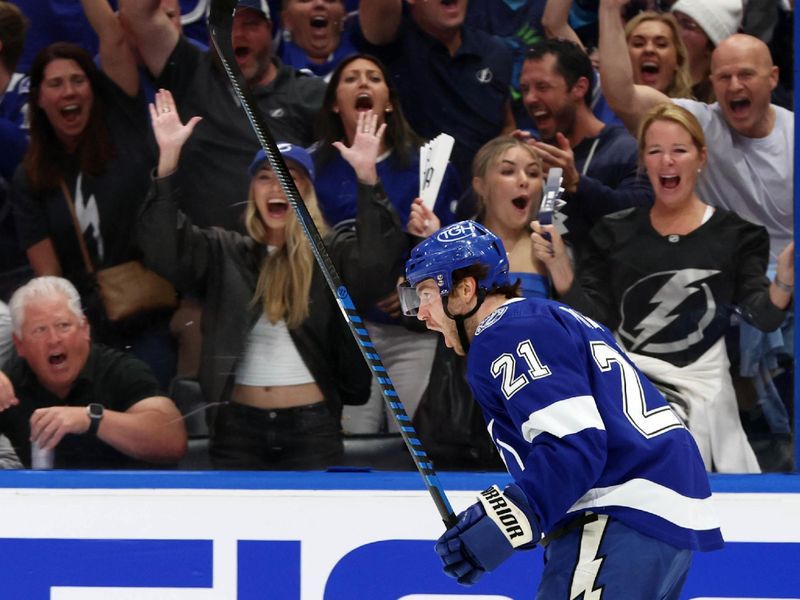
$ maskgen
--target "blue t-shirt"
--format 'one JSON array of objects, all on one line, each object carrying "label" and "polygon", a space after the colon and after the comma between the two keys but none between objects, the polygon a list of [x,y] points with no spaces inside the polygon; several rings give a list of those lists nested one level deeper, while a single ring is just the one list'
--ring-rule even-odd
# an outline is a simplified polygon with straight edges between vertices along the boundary
[{"label": "blue t-shirt", "polygon": [[711,504],[709,483],[700,454],[690,433],[654,387],[619,348],[609,330],[566,306],[546,299],[512,299],[484,319],[477,329],[468,354],[468,382],[488,422],[488,429],[512,477],[524,491],[545,532],[550,532],[587,510],[613,516],[639,532],[679,548],[710,551],[722,546],[722,537]]},{"label": "blue t-shirt", "polygon": [[526,298],[541,298],[545,299],[550,297],[550,282],[548,277],[537,273],[517,272],[509,272],[509,279],[513,282],[519,278],[521,295]]},{"label": "blue t-shirt", "polygon": [[[355,222],[357,202],[357,180],[354,170],[338,153],[332,161],[317,167],[315,187],[323,215],[327,223],[336,227],[344,226]],[[408,167],[402,168],[392,154],[377,163],[378,176],[389,199],[399,215],[402,226],[406,226],[412,202],[419,194],[419,154],[415,153],[411,156]],[[453,206],[461,194],[461,190],[458,178],[452,166],[448,165],[433,211],[439,218],[443,227],[454,222]]]}]

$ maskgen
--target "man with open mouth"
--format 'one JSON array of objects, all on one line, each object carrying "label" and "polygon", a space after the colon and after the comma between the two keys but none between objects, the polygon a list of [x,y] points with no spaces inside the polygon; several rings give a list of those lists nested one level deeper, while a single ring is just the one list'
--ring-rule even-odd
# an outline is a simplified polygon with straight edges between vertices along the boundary
[{"label": "man with open mouth", "polygon": [[[593,84],[594,71],[589,58],[582,49],[570,41],[553,39],[541,41],[530,48],[523,64],[520,82],[523,102],[538,130],[539,139],[529,141],[542,159],[545,172],[552,168],[562,168],[565,205],[556,220],[563,235],[573,247],[580,246],[587,238],[588,230],[604,215],[633,206],[649,206],[652,202],[652,189],[646,178],[638,171],[636,141],[622,126],[602,123],[593,113],[589,104]],[[521,131],[517,136],[526,137]]]},{"label": "man with open mouth", "polygon": [[68,280],[58,277],[46,276],[33,279],[15,292],[10,301],[14,343],[17,354],[0,366],[0,432],[10,439],[22,464],[31,467],[32,451],[52,453],[54,467],[72,469],[153,468],[155,464],[176,464],[186,452],[187,435],[180,413],[172,401],[161,393],[155,377],[144,363],[121,352],[92,342],[88,322],[83,313],[78,292]]},{"label": "man with open mouth", "polygon": [[[735,212],[747,220],[766,227],[770,236],[770,267],[773,271],[778,254],[793,238],[793,146],[794,118],[792,113],[771,103],[771,92],[777,86],[779,74],[767,46],[755,37],[736,33],[720,41],[712,54],[710,79],[717,101],[712,104],[685,99],[672,100],[692,112],[702,125],[708,144],[708,166],[698,177],[698,192],[709,203]],[[636,132],[641,116],[655,106],[670,99],[652,87],[635,84],[624,38],[620,9],[629,0],[602,0],[600,7],[600,28],[601,80],[604,94],[610,106],[632,133]]]},{"label": "man with open mouth", "polygon": [[307,70],[320,77],[328,76],[344,58],[358,52],[353,40],[355,19],[347,19],[347,11],[343,0],[285,0],[281,15],[282,33],[278,54],[283,62],[295,68]]}]

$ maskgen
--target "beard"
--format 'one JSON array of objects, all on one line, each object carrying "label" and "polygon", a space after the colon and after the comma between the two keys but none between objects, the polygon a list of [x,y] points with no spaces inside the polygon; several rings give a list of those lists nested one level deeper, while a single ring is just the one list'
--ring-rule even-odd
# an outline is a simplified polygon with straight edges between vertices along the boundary
[{"label": "beard", "polygon": [[254,62],[253,66],[248,66],[247,69],[242,71],[242,73],[248,86],[252,87],[260,83],[270,66],[271,58],[271,52],[269,48],[265,48],[253,56]]},{"label": "beard", "polygon": [[574,106],[569,105],[562,108],[554,114],[556,126],[551,136],[547,138],[543,136],[542,141],[556,146],[556,134],[560,133],[569,138],[575,127],[576,114],[577,112]]}]

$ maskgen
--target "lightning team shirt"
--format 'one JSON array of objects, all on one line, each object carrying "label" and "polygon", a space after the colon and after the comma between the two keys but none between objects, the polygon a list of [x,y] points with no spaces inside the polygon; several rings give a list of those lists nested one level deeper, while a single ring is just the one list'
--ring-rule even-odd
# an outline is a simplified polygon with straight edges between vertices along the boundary
[{"label": "lightning team shirt", "polygon": [[773,305],[769,298],[769,281],[766,276],[769,248],[769,237],[764,227],[751,223],[724,209],[716,209],[706,222],[687,235],[661,235],[651,226],[648,208],[635,208],[615,213],[604,218],[594,227],[581,263],[580,286],[574,286],[559,299],[615,331],[627,350],[662,360],[679,367],[693,363],[723,337],[730,326],[732,313],[738,312],[750,323],[765,331],[773,330],[783,322],[786,313]]},{"label": "lightning team shirt", "polygon": [[711,504],[708,479],[694,440],[661,396],[617,346],[610,331],[565,305],[542,299],[514,299],[493,312],[478,327],[468,355],[468,381],[488,423],[488,429],[512,477],[525,492],[546,534],[586,511],[611,515],[635,530],[679,548],[710,551],[722,546],[722,537]]},{"label": "lightning team shirt", "polygon": [[[93,176],[78,170],[77,164],[66,158],[61,168],[65,184],[73,198],[76,214],[90,257],[96,268],[105,268],[136,258],[138,254],[133,239],[133,231],[139,207],[146,194],[150,181],[150,172],[155,162],[144,96],[129,97],[101,71],[95,91],[95,99],[105,106],[106,122],[111,134],[115,153],[103,172]],[[69,209],[60,189],[40,191],[31,188],[24,168],[21,164],[15,172],[10,193],[21,248],[26,249],[48,238],[54,245],[64,276],[73,281],[83,294],[91,290]]]}]

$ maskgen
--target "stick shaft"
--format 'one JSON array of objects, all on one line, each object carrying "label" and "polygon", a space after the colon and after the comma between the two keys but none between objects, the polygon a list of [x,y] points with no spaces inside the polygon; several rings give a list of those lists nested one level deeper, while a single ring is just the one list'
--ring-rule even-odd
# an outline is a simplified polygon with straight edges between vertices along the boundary
[{"label": "stick shaft", "polygon": [[402,437],[443,521],[448,528],[455,524],[456,518],[432,465],[423,447],[362,320],[327,251],[323,241],[296,187],[277,145],[236,65],[231,46],[231,34],[233,13],[236,6],[236,0],[213,0],[209,17],[209,28],[213,44],[234,89],[274,172],[309,241],[316,260],[351,332],[357,342],[363,356],[379,384],[383,398],[400,431]]}]

